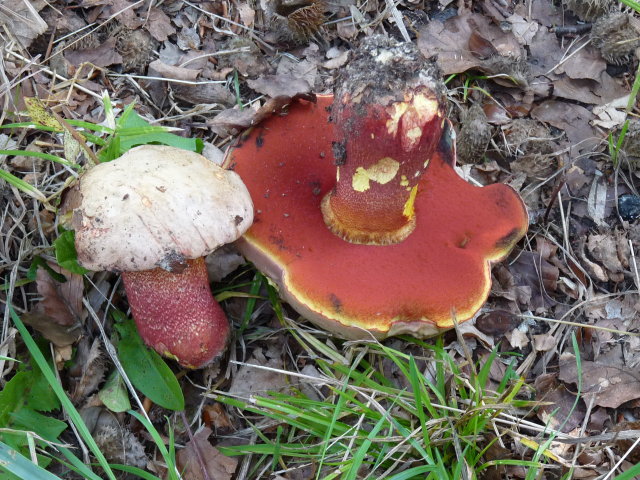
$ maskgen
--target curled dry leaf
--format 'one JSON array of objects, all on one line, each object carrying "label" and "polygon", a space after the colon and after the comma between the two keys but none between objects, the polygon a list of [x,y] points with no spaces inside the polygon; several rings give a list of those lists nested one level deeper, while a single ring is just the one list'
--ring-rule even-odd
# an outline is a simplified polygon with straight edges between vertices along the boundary
[{"label": "curled dry leaf", "polygon": [[228,414],[220,403],[215,403],[212,405],[204,405],[202,413],[202,419],[205,425],[209,428],[213,427],[216,433],[228,433],[233,430],[234,426]]},{"label": "curled dry leaf", "polygon": [[202,470],[198,457],[200,457],[204,463],[209,478],[213,480],[230,480],[233,476],[237,467],[237,459],[222,455],[217,449],[212,446],[208,439],[212,432],[209,428],[205,427],[193,435],[193,440],[188,442],[177,454],[177,465],[184,478],[192,480],[204,480],[204,476]]},{"label": "curled dry leaf", "polygon": [[48,264],[53,270],[65,276],[66,282],[61,283],[52,278],[50,274],[42,268],[38,269],[36,276],[37,291],[41,298],[34,308],[27,314],[23,316],[23,320],[38,331],[46,338],[59,348],[70,345],[79,339],[81,333],[80,329],[84,315],[82,306],[83,280],[82,275],[74,274],[54,264]]},{"label": "curled dry leaf", "polygon": [[502,336],[516,328],[522,323],[522,319],[511,312],[504,310],[495,310],[481,314],[476,320],[476,324],[477,329],[486,334],[497,338]]},{"label": "curled dry leaf", "polygon": [[346,50],[341,53],[335,57],[333,57],[326,61],[322,65],[323,67],[330,70],[332,69],[336,69],[341,67],[348,61],[350,52]]},{"label": "curled dry leaf", "polygon": [[200,69],[191,69],[191,68],[169,65],[159,60],[155,60],[148,65],[156,74],[165,78],[182,80],[187,81],[195,81],[200,73]]},{"label": "curled dry leaf", "polygon": [[315,102],[315,95],[311,94],[300,94],[290,98],[285,96],[269,99],[263,106],[256,110],[247,109],[243,110],[233,109],[226,109],[207,122],[214,132],[223,135],[240,132],[250,127],[259,123],[266,118],[272,115],[280,112],[293,101],[299,98]]},{"label": "curled dry leaf", "polygon": [[624,280],[624,271],[629,268],[629,259],[631,255],[627,240],[623,233],[617,231],[612,233],[608,232],[601,234],[593,234],[589,235],[586,245],[588,252],[596,262],[605,268],[608,278],[614,281],[619,282]]},{"label": "curled dry leaf", "polygon": [[219,248],[205,257],[205,260],[210,281],[219,282],[225,277],[234,271],[239,267],[245,263],[244,257],[240,255],[233,245],[229,244]]}]

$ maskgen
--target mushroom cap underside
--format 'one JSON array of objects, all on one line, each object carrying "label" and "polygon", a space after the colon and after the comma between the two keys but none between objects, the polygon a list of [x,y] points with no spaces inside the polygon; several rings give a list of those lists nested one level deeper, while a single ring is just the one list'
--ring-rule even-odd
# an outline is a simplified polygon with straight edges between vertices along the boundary
[{"label": "mushroom cap underside", "polygon": [[73,223],[79,263],[91,270],[138,271],[161,267],[170,271],[179,269],[185,260],[204,256],[222,245],[236,240],[251,225],[253,218],[253,206],[248,192],[237,174],[223,169],[199,154],[169,146],[145,145],[130,150],[116,160],[97,165],[83,175],[71,196],[77,204],[69,207],[73,209]]},{"label": "mushroom cap underside", "polygon": [[490,289],[490,264],[503,258],[526,232],[528,221],[524,203],[513,189],[503,184],[475,187],[460,179],[451,165],[456,150],[452,138],[443,138],[420,182],[415,202],[416,228],[402,243],[391,245],[357,245],[343,240],[327,230],[319,204],[336,183],[336,169],[332,152],[333,129],[328,119],[332,96],[319,96],[317,104],[302,102],[292,105],[287,115],[271,118],[254,129],[228,154],[225,164],[242,177],[254,200],[255,221],[238,245],[242,253],[279,284],[283,297],[308,319],[347,338],[365,337],[371,333],[379,338],[404,332],[427,337],[472,317],[486,300]]}]

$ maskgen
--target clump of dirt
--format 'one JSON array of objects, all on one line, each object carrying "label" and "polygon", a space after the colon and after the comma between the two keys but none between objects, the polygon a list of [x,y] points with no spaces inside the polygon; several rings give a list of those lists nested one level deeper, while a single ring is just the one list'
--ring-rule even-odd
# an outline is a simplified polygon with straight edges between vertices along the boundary
[{"label": "clump of dirt", "polygon": [[478,163],[482,161],[490,141],[494,130],[488,122],[487,117],[481,105],[475,104],[462,114],[462,119],[460,131],[457,137],[457,148],[458,158],[461,163]]},{"label": "clump of dirt", "polygon": [[539,121],[528,118],[523,118],[514,120],[504,127],[505,142],[511,152],[515,155],[538,154],[548,154],[555,150],[554,137],[546,126]]},{"label": "clump of dirt", "polygon": [[325,14],[326,6],[324,2],[320,0],[306,0],[300,1],[282,0],[278,0],[267,4],[266,14],[270,22],[272,30],[276,35],[278,40],[286,43],[303,44],[307,42],[317,34],[321,28],[325,20]]},{"label": "clump of dirt", "polygon": [[[335,94],[337,98],[343,98],[346,93],[351,99],[363,94],[375,98],[388,98],[391,92],[397,92],[395,100],[402,100],[406,86],[427,85],[440,100],[444,103],[445,87],[441,80],[441,74],[435,63],[425,61],[416,46],[410,43],[401,43],[387,37],[377,35],[364,40],[362,46],[355,51],[349,63],[340,71],[336,83],[339,87]],[[393,63],[393,69],[380,67],[381,65]],[[379,103],[378,99],[373,103]]]},{"label": "clump of dirt", "polygon": [[157,48],[157,43],[147,31],[142,29],[135,29],[123,28],[116,34],[116,51],[123,57],[122,67],[125,72],[135,71],[142,72],[151,60],[154,49]]},{"label": "clump of dirt", "polygon": [[635,50],[640,46],[640,39],[639,32],[633,26],[630,21],[631,17],[624,13],[619,12],[609,14],[599,18],[593,25],[591,32],[591,40],[593,45],[600,50],[602,56],[609,63],[617,65],[622,65],[629,62],[633,58]]},{"label": "clump of dirt", "polygon": [[611,10],[617,2],[613,0],[564,0],[564,5],[576,15],[576,16],[585,21],[594,21]]}]

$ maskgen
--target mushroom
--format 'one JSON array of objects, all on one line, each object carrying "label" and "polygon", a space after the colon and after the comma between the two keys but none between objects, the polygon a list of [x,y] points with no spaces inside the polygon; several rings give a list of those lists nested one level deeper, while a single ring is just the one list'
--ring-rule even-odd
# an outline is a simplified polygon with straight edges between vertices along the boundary
[{"label": "mushroom", "polygon": [[204,257],[222,245],[232,242],[245,232],[253,221],[253,206],[248,192],[237,174],[223,169],[199,154],[167,146],[147,145],[133,148],[114,161],[100,164],[86,172],[65,200],[64,211],[73,210],[72,221],[79,264],[90,270],[121,271],[130,307],[139,332],[144,342],[161,354],[176,360],[185,367],[199,368],[211,362],[224,351],[229,335],[229,321],[211,293]]},{"label": "mushroom", "polygon": [[345,338],[383,337],[405,333],[423,337],[434,335],[472,317],[487,299],[491,285],[490,264],[504,258],[527,230],[528,216],[522,200],[512,188],[502,183],[478,188],[467,183],[455,173],[455,135],[444,115],[444,89],[434,65],[421,58],[415,47],[374,36],[359,48],[338,78],[335,96],[318,96],[316,103],[301,101],[291,105],[287,115],[274,116],[255,128],[227,153],[224,165],[240,174],[254,200],[255,222],[237,244],[241,252],[279,285],[282,297],[305,318]]}]

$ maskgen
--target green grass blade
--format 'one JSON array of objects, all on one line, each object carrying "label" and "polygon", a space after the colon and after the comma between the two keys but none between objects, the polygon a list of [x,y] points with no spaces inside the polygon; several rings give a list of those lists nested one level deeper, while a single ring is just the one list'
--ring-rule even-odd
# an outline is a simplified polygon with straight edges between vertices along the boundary
[{"label": "green grass blade", "polygon": [[61,157],[43,152],[32,151],[22,150],[0,150],[0,155],[10,155],[15,156],[34,157],[39,158],[47,160],[67,166],[73,168],[80,168],[77,164],[72,163]]},{"label": "green grass blade", "polygon": [[436,467],[429,465],[422,465],[424,466],[414,467],[404,471],[398,474],[393,475],[387,478],[387,480],[405,480],[414,478],[419,477],[427,473],[436,471],[437,469]]},{"label": "green grass blade", "polygon": [[2,125],[1,124],[0,129],[26,128],[30,128],[41,131],[52,132],[60,132],[60,129],[37,124],[33,122],[20,122],[18,123],[13,123]]},{"label": "green grass blade", "polygon": [[146,471],[136,467],[126,465],[118,464],[110,464],[114,470],[121,471],[135,475],[145,480],[158,480],[160,478]]},{"label": "green grass blade", "polygon": [[4,180],[18,189],[35,199],[42,202],[46,202],[46,198],[37,188],[21,179],[2,169],[0,169],[0,179]]},{"label": "green grass blade", "polygon": [[415,402],[415,411],[420,423],[423,435],[428,435],[428,430],[426,424],[425,406],[428,410],[432,417],[435,413],[427,396],[423,396],[423,383],[420,381],[422,377],[418,369],[414,358],[412,356],[409,360],[409,373],[408,377],[412,388]]},{"label": "green grass blade", "polygon": [[628,470],[612,479],[613,480],[634,480],[639,474],[640,476],[640,464],[636,464]]},{"label": "green grass blade", "polygon": [[112,128],[102,125],[84,121],[78,120],[70,119],[65,121],[74,127],[83,128],[92,131],[111,134],[115,131]]},{"label": "green grass blade", "polygon": [[98,461],[100,465],[110,480],[117,480],[106,459],[95,442],[79,413],[75,408],[57,380],[55,375],[51,370],[47,361],[26,328],[24,324],[9,304],[10,315],[31,355],[45,377],[82,438]]},{"label": "green grass blade", "polygon": [[32,461],[4,443],[0,441],[0,471],[4,470],[11,473],[19,478],[37,480],[62,480],[34,463]]},{"label": "green grass blade", "polygon": [[90,480],[103,480],[99,476],[92,471],[88,465],[87,465],[76,456],[67,448],[58,448],[59,451],[66,457],[70,464],[65,463],[60,459],[55,459],[65,465],[70,469],[82,475],[85,479]]},{"label": "green grass blade", "polygon": [[135,411],[129,409],[128,413],[133,416],[139,421],[140,421],[150,434],[155,444],[167,465],[168,473],[168,478],[174,480],[178,480],[177,470],[175,460],[167,449],[159,433],[151,423],[146,418]]},{"label": "green grass blade", "polygon": [[640,3],[634,0],[620,0],[621,2],[622,3],[632,8],[637,12],[640,12]]},{"label": "green grass blade", "polygon": [[353,457],[348,474],[342,478],[345,480],[354,480],[356,479],[360,468],[372,444],[374,439],[385,424],[387,419],[383,416],[375,425],[369,434],[358,449]]}]

